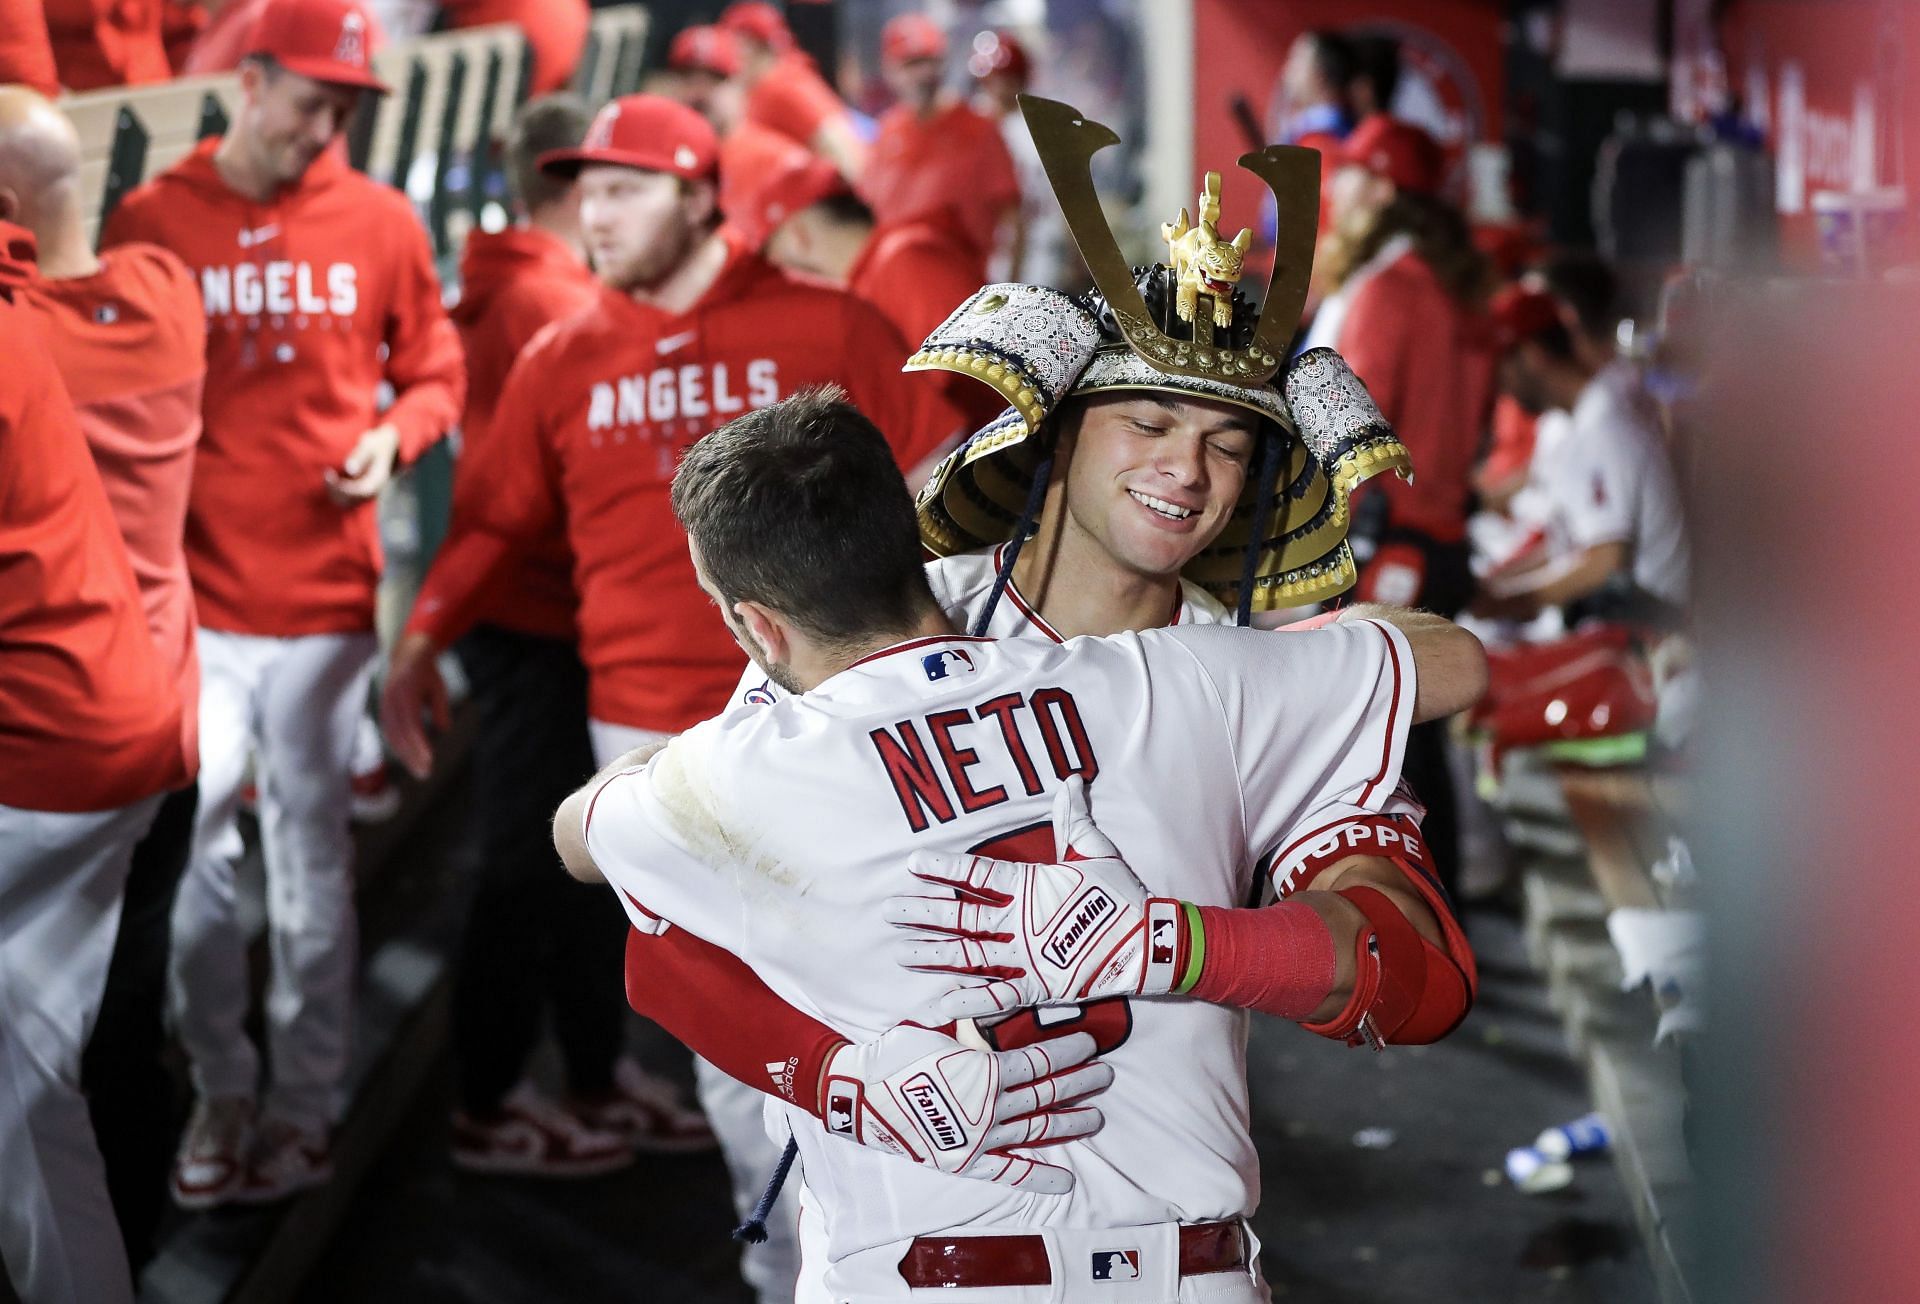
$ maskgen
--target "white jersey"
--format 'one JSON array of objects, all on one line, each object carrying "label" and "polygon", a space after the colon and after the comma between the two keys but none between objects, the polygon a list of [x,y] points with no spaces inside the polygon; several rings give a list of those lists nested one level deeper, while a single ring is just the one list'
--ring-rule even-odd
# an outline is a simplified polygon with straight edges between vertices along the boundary
[{"label": "white jersey", "polygon": [[[986,605],[1003,560],[1006,543],[933,560],[925,568],[933,596],[957,629],[971,634]],[[1042,638],[1058,644],[1067,641],[1037,612],[1010,578],[984,632],[991,638]],[[1167,619],[1168,626],[1232,624],[1233,614],[1199,586],[1183,578]],[[766,704],[785,694],[758,667],[750,662],[731,702]]]},{"label": "white jersey", "polygon": [[1634,583],[1668,602],[1682,603],[1687,595],[1689,558],[1679,494],[1662,438],[1639,390],[1637,375],[1629,364],[1616,361],[1590,380],[1573,407],[1565,435],[1541,458],[1540,487],[1547,506],[1549,546],[1558,556],[1616,542],[1629,544]]},{"label": "white jersey", "polygon": [[[588,803],[586,845],[641,927],[662,916],[742,958],[784,1000],[860,1042],[876,1037],[944,992],[948,979],[899,968],[880,904],[916,884],[903,866],[917,848],[1052,858],[1050,803],[1068,775],[1087,777],[1094,816],[1154,893],[1221,907],[1245,902],[1261,863],[1330,816],[1386,810],[1395,791],[1415,695],[1413,662],[1403,635],[1379,622],[1353,621],[1292,635],[1201,626],[1066,642],[948,636],[903,643],[866,659],[805,694],[735,708],[684,733],[646,765],[611,776]],[[810,1114],[788,1106],[810,1187],[830,1210],[830,1261],[940,1230],[1114,1227],[1243,1216],[1258,1204],[1258,1158],[1248,1131],[1244,1012],[1187,999],[1100,1001],[1066,1017],[1099,1037],[1117,1080],[1100,1098],[1104,1130],[1046,1153],[1078,1178],[1072,1193],[1051,1197],[946,1175],[828,1135]]]}]

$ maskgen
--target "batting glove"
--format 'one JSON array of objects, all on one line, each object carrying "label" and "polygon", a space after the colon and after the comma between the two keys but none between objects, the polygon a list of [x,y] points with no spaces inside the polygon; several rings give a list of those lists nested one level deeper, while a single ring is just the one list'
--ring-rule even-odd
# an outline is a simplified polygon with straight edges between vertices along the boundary
[{"label": "batting glove", "polygon": [[1092,1061],[1096,1043],[1088,1034],[1077,1034],[1007,1052],[971,1047],[942,1032],[902,1023],[870,1043],[844,1045],[827,1059],[822,1089],[822,1116],[828,1132],[950,1174],[1052,1195],[1067,1192],[1075,1185],[1071,1171],[1015,1152],[1019,1148],[1056,1144],[1097,1132],[1104,1120],[1097,1108],[1068,1106],[1112,1083],[1112,1067]]},{"label": "batting glove", "polygon": [[915,853],[908,868],[921,882],[944,890],[942,894],[897,896],[885,903],[885,918],[911,933],[896,953],[903,967],[979,979],[952,991],[937,1004],[943,1017],[980,1018],[1038,1005],[1080,1004],[1106,997],[1160,995],[1174,990],[1181,979],[1187,926],[1181,901],[1152,896],[1090,817],[1083,780],[1071,778],[1054,803],[1055,846],[1066,848],[1058,865],[1013,862],[972,855]]}]

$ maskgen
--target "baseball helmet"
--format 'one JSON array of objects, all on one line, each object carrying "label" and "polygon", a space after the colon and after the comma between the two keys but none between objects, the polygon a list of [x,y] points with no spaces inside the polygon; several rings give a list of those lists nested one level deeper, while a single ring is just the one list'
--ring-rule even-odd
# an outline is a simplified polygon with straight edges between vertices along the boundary
[{"label": "baseball helmet", "polygon": [[1357,572],[1347,543],[1350,493],[1363,481],[1388,469],[1410,474],[1409,456],[1355,375],[1334,350],[1314,349],[1293,362],[1280,385],[1273,383],[1302,307],[1317,223],[1319,158],[1315,151],[1275,145],[1240,160],[1275,189],[1283,224],[1264,310],[1257,310],[1236,286],[1248,237],[1219,238],[1219,175],[1209,173],[1196,220],[1185,211],[1162,228],[1172,263],[1131,268],[1122,258],[1101,212],[1088,165],[1093,153],[1118,137],[1066,105],[1023,95],[1022,110],[1097,289],[1078,299],[1047,286],[989,284],[959,306],[908,361],[907,370],[950,370],[987,383],[1011,404],[946,458],[925,485],[918,504],[923,543],[939,556],[1009,541],[1007,568],[1033,525],[1051,468],[1054,414],[1068,397],[1123,390],[1159,391],[1234,404],[1260,414],[1262,438],[1242,497],[1222,534],[1190,561],[1183,574],[1242,616],[1327,599],[1351,587]]}]

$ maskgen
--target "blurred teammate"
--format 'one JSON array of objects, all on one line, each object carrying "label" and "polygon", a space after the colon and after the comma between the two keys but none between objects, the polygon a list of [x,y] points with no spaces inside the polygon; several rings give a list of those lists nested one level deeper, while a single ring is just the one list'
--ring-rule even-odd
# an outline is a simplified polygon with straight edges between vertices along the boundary
[{"label": "blurred teammate", "polygon": [[[204,431],[187,518],[187,555],[201,622],[201,798],[193,854],[174,912],[173,999],[199,1099],[175,1167],[174,1198],[189,1208],[205,1208],[237,1198],[269,1200],[324,1180],[348,1057],[355,961],[348,765],[376,648],[372,617],[381,561],[373,501],[397,471],[443,435],[457,414],[465,387],[458,339],[442,308],[428,242],[404,196],[353,172],[333,146],[363,91],[381,89],[369,69],[371,20],[352,0],[270,0],[251,34],[240,74],[241,104],[229,130],[126,198],[108,221],[105,246],[146,239],[176,252],[198,276],[210,336]],[[247,754],[256,756],[271,962],[266,1014],[270,1086],[259,1095],[260,1060],[246,1034],[246,939],[236,905],[237,805]],[[382,379],[397,391],[391,408],[375,412]]]},{"label": "blurred teammate", "polygon": [[[634,1077],[620,1057],[626,1015],[615,973],[624,931],[600,898],[552,875],[547,842],[551,811],[594,762],[586,726],[586,671],[579,658],[571,564],[564,529],[557,523],[510,565],[457,648],[471,687],[478,725],[473,745],[473,845],[481,860],[455,974],[451,1023],[460,1102],[452,1126],[453,1162],[469,1170],[565,1177],[605,1172],[631,1162],[634,1145],[679,1150],[713,1145],[704,1120],[657,1090],[623,1093],[615,1076]],[[468,470],[490,440],[502,385],[518,354],[544,327],[586,309],[599,295],[585,264],[574,185],[537,168],[542,153],[579,145],[589,118],[579,101],[563,96],[534,101],[517,111],[504,155],[511,189],[525,220],[500,234],[473,233],[462,258],[462,298],[453,315],[465,346],[470,379],[446,550],[458,553],[485,509],[474,497],[485,488]],[[571,1091],[605,1127],[589,1128],[520,1079],[549,1014]],[[439,601],[431,582],[418,599],[424,609]]]},{"label": "blurred teammate", "polygon": [[44,0],[44,13],[62,87],[73,92],[170,80],[173,75],[162,36],[163,5],[153,2],[104,4],[96,0]]},{"label": "blurred teammate", "polygon": [[451,29],[473,28],[498,23],[513,23],[525,34],[533,63],[529,93],[537,97],[560,90],[571,81],[583,55],[589,30],[590,8],[587,0],[444,0],[440,7]]},{"label": "blurred teammate", "polygon": [[27,86],[49,96],[59,94],[59,84],[42,6],[38,0],[0,0],[0,84],[18,84]]},{"label": "blurred teammate", "polygon": [[132,849],[148,830],[164,793],[188,779],[175,674],[156,649],[120,530],[38,323],[16,301],[32,272],[33,237],[22,227],[0,222],[0,461],[0,724],[0,1074],[8,1099],[0,1114],[0,1171],[8,1175],[8,1197],[0,1209],[0,1258],[16,1293],[34,1304],[131,1304],[132,1284],[81,1086],[82,1057],[105,987]]},{"label": "blurred teammate", "polygon": [[[763,186],[751,228],[768,230],[765,252],[769,261],[793,271],[814,275],[846,288],[881,311],[907,341],[922,341],[977,289],[986,272],[947,209],[883,226],[832,165],[809,157]],[[956,377],[944,386],[962,429],[973,430],[986,423],[1003,405],[993,392]]]},{"label": "blurred teammate", "polygon": [[1026,46],[1008,31],[994,30],[976,35],[967,68],[975,81],[974,107],[997,123],[1014,166],[1021,199],[1020,219],[989,263],[988,279],[995,281],[1027,280],[1047,284],[1067,283],[1066,263],[1071,259],[1066,228],[1051,193],[1045,172],[1017,106],[1018,95],[1029,89],[1034,77],[1033,61]]},{"label": "blurred teammate", "polygon": [[131,861],[111,967],[82,1077],[123,1238],[135,1269],[149,1257],[164,1198],[171,1125],[171,1081],[163,1065],[163,1005],[169,948],[169,916],[189,851],[197,796],[199,670],[194,638],[195,612],[182,539],[195,449],[200,436],[206,333],[196,281],[176,257],[152,245],[128,245],[97,258],[89,243],[79,185],[81,145],[70,123],[47,102],[21,87],[0,90],[0,217],[16,218],[35,234],[40,250],[39,273],[16,294],[19,315],[36,321],[70,396],[129,553],[155,646],[180,699],[185,780],[167,796]]},{"label": "blurred teammate", "polygon": [[948,39],[938,25],[924,15],[912,12],[889,21],[882,35],[882,72],[898,102],[881,117],[874,145],[859,178],[859,190],[881,222],[898,222],[951,208],[983,265],[998,251],[1020,247],[1020,191],[1012,160],[997,124],[943,86]]},{"label": "blurred teammate", "polygon": [[[721,226],[714,204],[716,143],[710,126],[690,109],[659,97],[638,94],[603,108],[581,148],[548,154],[542,163],[563,177],[578,174],[583,235],[604,288],[592,307],[544,333],[515,363],[485,445],[462,472],[476,478],[474,533],[436,558],[425,588],[435,603],[418,605],[393,655],[382,713],[397,755],[419,773],[432,762],[420,712],[440,692],[433,656],[465,631],[506,562],[563,520],[572,548],[593,751],[601,763],[648,739],[670,736],[724,707],[744,661],[696,583],[667,502],[668,483],[684,451],[729,418],[812,384],[838,380],[887,421],[901,466],[914,466],[951,435],[951,419],[924,384],[898,374],[906,346],[877,311],[850,295],[776,270]],[[702,1102],[730,1152],[741,1134],[758,1154],[766,1148],[758,1095],[716,1071],[698,1065]],[[736,1179],[749,1204],[765,1177],[757,1167]]]},{"label": "blurred teammate", "polygon": [[850,178],[859,176],[867,154],[845,105],[805,53],[798,48],[784,18],[772,5],[754,0],[742,0],[723,11],[718,24],[738,40],[742,82],[746,88],[745,119],[784,135],[830,161]]},{"label": "blurred teammate", "polygon": [[818,157],[808,147],[746,115],[739,40],[731,32],[718,26],[696,25],[681,30],[669,47],[667,63],[672,75],[664,80],[663,92],[705,116],[719,137],[719,205],[729,224],[739,231],[751,247],[759,248],[767,235],[758,221],[763,207],[760,194],[771,180]]}]

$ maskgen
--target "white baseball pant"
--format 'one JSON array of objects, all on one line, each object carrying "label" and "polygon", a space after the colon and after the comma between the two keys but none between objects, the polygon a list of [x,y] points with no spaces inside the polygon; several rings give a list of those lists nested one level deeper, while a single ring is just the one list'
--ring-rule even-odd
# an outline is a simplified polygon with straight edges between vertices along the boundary
[{"label": "white baseball pant", "polygon": [[[728,1168],[737,1215],[743,1220],[749,1216],[780,1159],[783,1146],[770,1138],[763,1121],[763,1108],[769,1095],[744,1085],[695,1054],[696,1095],[718,1139]],[[766,1242],[744,1248],[741,1274],[763,1304],[792,1304],[800,1265],[796,1171],[768,1218]],[[626,752],[669,735],[590,719],[589,728],[596,765],[604,768]]]},{"label": "white baseball pant", "polygon": [[131,1304],[132,1280],[79,1079],[82,1055],[101,1002],[134,846],[149,828],[163,796],[158,795],[116,810],[82,814],[33,812],[0,805],[0,1181],[8,1195],[0,1205],[0,1259],[17,1294],[34,1304]]},{"label": "white baseball pant", "polygon": [[254,755],[271,963],[266,1002],[267,1045],[272,1075],[262,1112],[311,1130],[329,1127],[338,1116],[348,1058],[357,944],[350,827],[350,759],[378,644],[371,633],[265,637],[201,629],[198,634],[202,673],[200,802],[192,852],[174,909],[171,993],[180,1038],[189,1055],[194,1085],[202,1097],[254,1097],[259,1089],[259,1057],[243,1030],[248,1001],[246,942],[237,905],[235,866],[243,848],[235,819],[248,756]]}]

